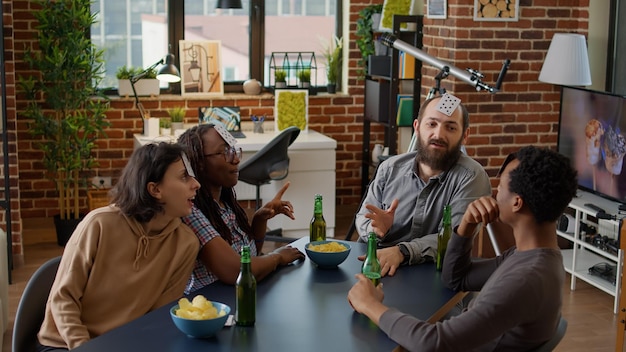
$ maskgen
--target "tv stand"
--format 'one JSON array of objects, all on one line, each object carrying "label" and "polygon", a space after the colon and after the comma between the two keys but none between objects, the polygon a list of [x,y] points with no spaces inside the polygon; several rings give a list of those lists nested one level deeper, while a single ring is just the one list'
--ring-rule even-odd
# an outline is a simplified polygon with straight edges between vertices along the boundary
[{"label": "tv stand", "polygon": [[[613,216],[617,214],[620,203],[603,198],[587,191],[579,190],[577,196],[570,203],[566,212],[573,216],[575,220],[574,233],[568,233],[557,231],[558,236],[568,241],[571,245],[571,249],[562,249],[565,271],[571,274],[571,280],[570,287],[573,292],[576,288],[576,279],[580,279],[599,289],[615,297],[614,304],[614,314],[618,312],[619,295],[622,282],[622,265],[624,257],[624,249],[617,244],[617,253],[612,253],[589,242],[582,228],[581,223],[586,225],[595,226],[599,234],[606,236],[618,243],[622,220],[600,220],[596,218],[598,211],[589,207],[588,203],[602,209],[608,214]],[[590,275],[589,268],[600,263],[606,263],[616,266],[615,284],[598,276]]]}]

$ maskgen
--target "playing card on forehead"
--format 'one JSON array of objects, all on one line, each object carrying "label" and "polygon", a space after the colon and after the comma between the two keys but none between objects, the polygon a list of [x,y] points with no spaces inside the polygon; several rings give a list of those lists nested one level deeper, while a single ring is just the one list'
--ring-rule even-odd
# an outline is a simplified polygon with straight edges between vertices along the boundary
[{"label": "playing card on forehead", "polygon": [[185,153],[183,153],[185,152],[181,153],[181,157],[185,168],[186,168],[187,172],[188,175],[193,177],[196,178],[196,176],[192,168],[189,160]]},{"label": "playing card on forehead", "polygon": [[229,146],[234,147],[232,146],[236,145],[237,141],[232,135],[232,134],[227,131],[225,127],[220,124],[215,124],[214,127],[215,129]]},{"label": "playing card on forehead", "polygon": [[460,104],[461,100],[455,96],[448,93],[445,93],[441,98],[439,102],[436,107],[438,111],[450,117],[456,109]]}]

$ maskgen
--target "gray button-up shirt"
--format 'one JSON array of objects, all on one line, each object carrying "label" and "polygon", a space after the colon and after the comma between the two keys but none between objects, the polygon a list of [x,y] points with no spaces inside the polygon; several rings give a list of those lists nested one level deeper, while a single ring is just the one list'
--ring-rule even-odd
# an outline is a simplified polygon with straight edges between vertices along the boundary
[{"label": "gray button-up shirt", "polygon": [[379,242],[379,247],[388,247],[403,243],[410,250],[410,264],[420,263],[429,257],[434,258],[436,254],[437,242],[437,234],[441,226],[444,205],[451,204],[453,228],[458,225],[469,203],[480,197],[491,195],[491,186],[488,175],[480,164],[463,153],[456,164],[449,170],[429,179],[427,183],[419,178],[415,161],[416,151],[392,157],[382,162],[377,171],[374,179],[370,184],[366,197],[356,217],[356,226],[361,240],[367,241],[367,235],[372,229],[370,222],[364,215],[369,212],[365,207],[367,203],[386,210],[394,199],[399,199],[392,226],[387,233]]}]

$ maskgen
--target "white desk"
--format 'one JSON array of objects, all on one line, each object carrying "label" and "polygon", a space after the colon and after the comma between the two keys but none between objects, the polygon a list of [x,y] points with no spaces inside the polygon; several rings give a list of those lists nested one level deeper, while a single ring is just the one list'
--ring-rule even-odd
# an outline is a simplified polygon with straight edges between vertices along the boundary
[{"label": "white desk", "polygon": [[[323,209],[324,217],[327,223],[327,237],[334,237],[335,221],[335,203],[336,155],[335,151],[337,144],[336,140],[310,129],[308,133],[302,132],[289,148],[290,164],[289,173],[286,179],[261,186],[261,197],[264,203],[274,197],[277,192],[285,182],[290,181],[291,185],[283,198],[292,202],[296,219],[292,220],[284,216],[277,216],[268,222],[269,229],[282,228],[284,236],[298,238],[309,234],[309,225],[313,212],[315,193],[323,194]],[[272,132],[257,134],[245,130],[246,138],[238,139],[238,144],[243,150],[243,161],[248,159],[270,141],[277,134]],[[238,200],[255,200],[255,187],[240,181],[235,188]],[[147,137],[140,134],[134,134],[134,148],[147,143],[158,141],[175,141],[174,137]]]}]

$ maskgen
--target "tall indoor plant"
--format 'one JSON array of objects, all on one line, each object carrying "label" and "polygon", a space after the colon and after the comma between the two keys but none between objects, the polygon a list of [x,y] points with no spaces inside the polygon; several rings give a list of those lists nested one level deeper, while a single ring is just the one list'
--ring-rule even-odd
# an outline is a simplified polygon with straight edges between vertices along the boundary
[{"label": "tall indoor plant", "polygon": [[[43,153],[43,164],[46,170],[46,177],[54,181],[58,194],[59,220],[77,222],[80,217],[80,190],[87,188],[88,171],[97,164],[92,152],[97,138],[104,133],[104,128],[108,126],[105,113],[109,106],[108,100],[96,89],[103,76],[103,52],[97,49],[90,39],[88,33],[97,16],[91,13],[91,0],[36,0],[35,2],[40,8],[32,13],[38,22],[37,31],[37,46],[27,49],[24,60],[35,74],[19,78],[19,86],[29,101],[22,115],[29,120],[29,132],[38,139],[37,146]],[[56,233],[59,237],[59,244],[64,244],[70,235]]]}]

